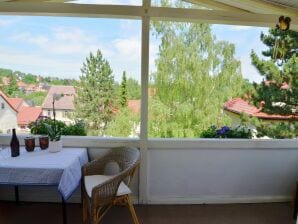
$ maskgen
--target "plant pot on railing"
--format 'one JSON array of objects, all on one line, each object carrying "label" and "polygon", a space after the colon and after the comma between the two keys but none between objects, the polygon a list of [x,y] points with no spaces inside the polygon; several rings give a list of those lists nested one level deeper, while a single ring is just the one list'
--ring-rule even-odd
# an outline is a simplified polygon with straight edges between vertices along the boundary
[{"label": "plant pot on railing", "polygon": [[46,129],[47,128],[49,140],[49,148],[48,146],[49,152],[58,152],[62,150],[62,144],[61,135],[61,131],[57,129],[55,122],[55,120],[53,125],[51,125],[45,124]]},{"label": "plant pot on railing", "polygon": [[49,141],[49,146],[48,148],[49,152],[53,153],[58,152],[62,150],[62,141],[61,139],[57,141]]}]

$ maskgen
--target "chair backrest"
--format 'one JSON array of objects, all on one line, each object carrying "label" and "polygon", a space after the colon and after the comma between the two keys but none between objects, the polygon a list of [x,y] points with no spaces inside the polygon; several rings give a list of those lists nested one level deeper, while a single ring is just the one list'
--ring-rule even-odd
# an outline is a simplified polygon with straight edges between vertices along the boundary
[{"label": "chair backrest", "polygon": [[[106,169],[108,165],[114,166],[114,171],[109,173],[105,172],[107,174],[113,175],[117,175],[117,173],[123,172],[127,173],[127,177],[123,180],[129,187],[131,183],[131,181],[140,162],[140,152],[137,148],[131,147],[122,147],[120,148],[114,148],[105,156],[108,157],[108,162],[106,165]],[[116,171],[115,170],[115,166],[117,166]]]},{"label": "chair backrest", "polygon": [[116,163],[119,167],[119,172],[126,171],[124,170],[130,169],[134,167],[139,164],[140,158],[140,153],[138,149],[137,148],[129,147],[122,147],[120,148],[112,148],[110,152],[105,156],[110,162],[111,163]]}]

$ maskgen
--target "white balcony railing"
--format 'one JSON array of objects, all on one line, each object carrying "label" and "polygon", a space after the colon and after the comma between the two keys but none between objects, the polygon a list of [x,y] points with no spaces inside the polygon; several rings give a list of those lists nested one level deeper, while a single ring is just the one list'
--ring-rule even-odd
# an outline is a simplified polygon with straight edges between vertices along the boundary
[{"label": "white balcony railing", "polygon": [[[262,202],[273,202],[288,201],[292,199],[295,188],[295,184],[298,179],[298,140],[264,140],[218,139],[149,139],[147,143],[147,151],[142,158],[142,162],[146,164],[146,172],[141,172],[142,176],[135,181],[134,187],[135,197],[139,196],[137,192],[142,192],[138,184],[139,180],[146,180],[147,203],[158,204],[186,204],[209,203],[239,203]],[[134,146],[139,147],[141,143],[140,139],[85,137],[69,137],[63,137],[63,143],[65,147],[75,146],[88,148],[91,159],[99,156],[108,148],[120,146]],[[26,188],[21,190],[22,200],[52,201],[59,200],[54,190],[50,191],[43,188]],[[0,187],[0,199],[13,200],[13,189]],[[8,145],[10,141],[10,135],[0,135],[0,145]],[[73,201],[79,201],[79,191],[73,196]],[[25,136],[19,136],[21,144]]]}]

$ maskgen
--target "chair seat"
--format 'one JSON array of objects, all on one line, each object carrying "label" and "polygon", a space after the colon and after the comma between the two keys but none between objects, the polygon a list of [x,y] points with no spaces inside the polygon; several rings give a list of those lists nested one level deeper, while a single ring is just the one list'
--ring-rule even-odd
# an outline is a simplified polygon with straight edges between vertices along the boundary
[{"label": "chair seat", "polygon": [[[85,187],[87,193],[90,198],[92,194],[92,189],[96,186],[112,178],[114,176],[100,175],[89,175],[91,176],[86,176],[84,177]],[[131,191],[127,185],[123,182],[121,182],[118,189],[117,194],[117,196],[122,196],[127,194],[131,194]]]}]

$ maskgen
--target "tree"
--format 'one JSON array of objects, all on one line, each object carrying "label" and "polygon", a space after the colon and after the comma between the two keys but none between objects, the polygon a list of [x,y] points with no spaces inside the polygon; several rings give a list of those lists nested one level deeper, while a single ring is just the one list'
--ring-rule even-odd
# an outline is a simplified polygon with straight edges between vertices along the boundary
[{"label": "tree", "polygon": [[9,85],[4,87],[4,91],[8,96],[13,97],[14,97],[18,95],[19,91],[17,84],[17,80],[15,76],[12,76],[10,81]]},{"label": "tree", "polygon": [[114,103],[113,96],[114,96],[114,92],[113,88],[114,78],[112,74],[112,70],[107,60],[103,58],[102,54],[99,49],[94,56],[91,52],[89,56],[86,60],[81,70],[82,74],[80,77],[80,82],[78,83],[77,94],[74,101],[75,105],[75,117],[80,119],[84,119],[90,131],[102,135],[107,126],[108,122],[112,119]]},{"label": "tree", "polygon": [[127,81],[127,95],[128,99],[140,99],[141,97],[141,87],[138,81],[132,78],[128,78]]},{"label": "tree", "polygon": [[[194,137],[199,136],[201,131],[214,124],[218,126],[223,125],[229,125],[230,119],[222,113],[222,108],[224,103],[231,98],[236,96],[241,95],[241,88],[243,81],[240,69],[240,62],[235,59],[235,46],[225,41],[216,41],[216,39],[212,34],[210,25],[206,24],[196,23],[154,22],[153,29],[156,36],[160,39],[160,43],[158,57],[155,62],[157,71],[151,75],[153,86],[156,90],[156,95],[150,99],[149,114],[149,135],[155,137]],[[167,6],[167,1],[164,1],[164,6]]]},{"label": "tree", "polygon": [[123,73],[121,85],[121,92],[120,105],[123,107],[127,106],[127,84],[126,73],[124,70]]},{"label": "tree", "polygon": [[[298,59],[297,55],[298,49],[298,32],[289,30],[290,31],[282,31],[276,28],[274,29],[270,29],[268,35],[261,33],[261,41],[269,48],[261,53],[262,55],[270,59],[260,59],[253,50],[251,54],[252,63],[264,78],[263,82],[260,84],[254,84],[255,90],[253,97],[253,103],[258,106],[262,101],[264,102],[262,110],[267,113],[288,114],[298,113]],[[283,47],[275,45],[276,41],[283,43]],[[279,52],[282,52],[283,58]]]},{"label": "tree", "polygon": [[28,84],[36,84],[37,82],[37,77],[36,76],[29,73],[30,74],[25,74],[23,78],[23,81]]},{"label": "tree", "polygon": [[138,123],[139,118],[134,115],[127,107],[122,107],[117,113],[113,120],[109,123],[104,135],[116,137],[122,137],[135,136],[139,133],[136,133],[138,125],[139,121]]},{"label": "tree", "polygon": [[[270,29],[268,34],[261,33],[260,40],[269,48],[261,53],[262,55],[267,58],[267,60],[259,58],[253,50],[251,54],[252,63],[264,78],[261,84],[254,83],[254,93],[252,96],[253,103],[257,106],[261,106],[262,111],[271,114],[291,115],[298,114],[298,59],[297,55],[298,49],[298,32],[289,30],[287,31],[283,31],[276,28],[274,29]],[[292,138],[298,136],[298,126],[294,119],[289,122],[282,122],[269,124],[261,121],[255,122],[259,136],[268,136],[274,138]]]}]

